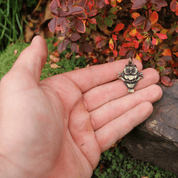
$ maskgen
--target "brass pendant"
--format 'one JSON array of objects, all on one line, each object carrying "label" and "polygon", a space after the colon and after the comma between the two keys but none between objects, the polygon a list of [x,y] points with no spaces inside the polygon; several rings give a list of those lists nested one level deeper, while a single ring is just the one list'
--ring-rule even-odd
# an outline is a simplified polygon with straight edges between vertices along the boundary
[{"label": "brass pendant", "polygon": [[136,66],[136,65],[133,64],[133,59],[129,58],[128,65],[125,66],[123,73],[119,72],[118,78],[122,80],[123,80],[124,84],[127,86],[128,90],[129,94],[130,93],[134,92],[134,88],[139,80],[143,78],[143,74],[142,72],[138,72],[138,70]]}]

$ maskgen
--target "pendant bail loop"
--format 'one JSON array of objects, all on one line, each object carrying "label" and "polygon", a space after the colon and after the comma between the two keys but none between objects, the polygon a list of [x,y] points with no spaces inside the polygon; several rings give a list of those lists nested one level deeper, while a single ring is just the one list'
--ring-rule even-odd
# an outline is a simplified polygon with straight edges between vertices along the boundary
[{"label": "pendant bail loop", "polygon": [[128,63],[129,61],[129,65],[133,65],[133,58],[129,58]]}]

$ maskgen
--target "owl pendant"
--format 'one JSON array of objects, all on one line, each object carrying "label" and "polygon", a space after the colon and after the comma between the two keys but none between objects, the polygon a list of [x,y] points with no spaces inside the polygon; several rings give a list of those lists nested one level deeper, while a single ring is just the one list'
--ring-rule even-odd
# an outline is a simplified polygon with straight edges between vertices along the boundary
[{"label": "owl pendant", "polygon": [[132,59],[129,59],[128,65],[125,66],[123,73],[119,72],[118,78],[122,80],[123,80],[124,84],[127,86],[128,90],[129,94],[130,93],[134,92],[134,88],[139,80],[143,78],[143,76],[142,72],[138,72],[138,70],[136,66],[135,64],[134,66]]}]

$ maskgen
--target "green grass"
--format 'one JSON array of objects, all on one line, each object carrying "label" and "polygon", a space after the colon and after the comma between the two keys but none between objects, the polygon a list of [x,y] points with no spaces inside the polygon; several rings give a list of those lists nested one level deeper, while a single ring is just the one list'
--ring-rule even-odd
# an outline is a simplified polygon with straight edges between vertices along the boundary
[{"label": "green grass", "polygon": [[[146,162],[135,160],[129,155],[124,147],[123,141],[116,147],[108,150],[101,155],[100,162],[98,166],[94,171],[92,178],[139,178],[143,177],[154,178],[176,178],[176,175],[157,167],[150,164]],[[75,59],[75,54],[72,54],[70,60],[67,60],[66,57],[67,52],[71,52],[69,51],[65,51],[59,56],[62,60],[56,63],[61,67],[56,69],[51,69],[50,64],[46,63],[42,71],[40,80],[44,79],[51,76],[61,73],[73,70],[76,66],[81,68],[86,66],[86,62],[83,56]],[[13,64],[16,60],[22,50],[26,48],[30,44],[26,44],[21,42],[17,42],[17,43],[10,46],[3,52],[0,53],[0,79],[10,70]],[[49,51],[54,51],[53,43],[55,39],[47,39],[47,43]],[[14,55],[14,50],[18,51],[17,55]],[[49,63],[49,55],[47,60]]]},{"label": "green grass", "polygon": [[[10,70],[13,64],[16,60],[22,50],[26,48],[29,44],[24,43],[20,42],[15,43],[17,44],[13,44],[11,45],[2,52],[0,52],[0,79]],[[17,50],[18,51],[16,55],[14,55],[14,50]]]},{"label": "green grass", "polygon": [[110,149],[103,153],[100,158],[100,162],[96,169],[95,168],[93,176],[92,178],[140,178],[144,177],[153,178],[177,178],[177,176],[172,173],[171,173],[156,166],[154,166],[149,163],[142,161],[133,159],[131,155],[129,155],[127,151],[124,147],[124,145],[122,141],[117,147],[113,148]]},{"label": "green grass", "polygon": [[21,22],[22,15],[21,12],[22,4],[22,0],[0,0],[0,51],[4,50],[9,44],[18,40],[21,35],[22,38],[23,34],[23,28]]},{"label": "green grass", "polygon": [[[61,67],[53,70],[48,63],[45,64],[43,70],[42,68],[42,73],[40,79],[41,80],[51,76],[65,72],[71,71],[75,69],[75,67],[79,67],[81,68],[86,66],[85,58],[84,57],[80,57],[76,59],[75,54],[75,53],[72,54],[70,60],[67,59],[66,56],[67,53],[71,52],[69,48],[68,50],[61,53],[60,56],[61,60],[55,64]],[[0,79],[10,70],[13,64],[16,60],[21,52],[27,47],[30,45],[22,42],[18,42],[15,44],[10,45],[7,49],[6,49],[2,52],[0,52]],[[56,39],[47,39],[46,41],[48,46],[48,50],[51,51],[55,50],[54,49],[53,44],[52,42]],[[14,50],[17,50],[18,52],[15,56],[14,54]],[[48,62],[49,60],[49,54],[47,60]]]}]

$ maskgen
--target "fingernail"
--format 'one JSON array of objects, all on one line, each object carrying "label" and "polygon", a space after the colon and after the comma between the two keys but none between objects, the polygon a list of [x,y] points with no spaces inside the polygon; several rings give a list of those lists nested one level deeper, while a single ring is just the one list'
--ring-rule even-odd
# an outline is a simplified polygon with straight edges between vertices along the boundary
[{"label": "fingernail", "polygon": [[36,35],[32,40],[31,44],[35,43],[36,42],[38,37]]}]

